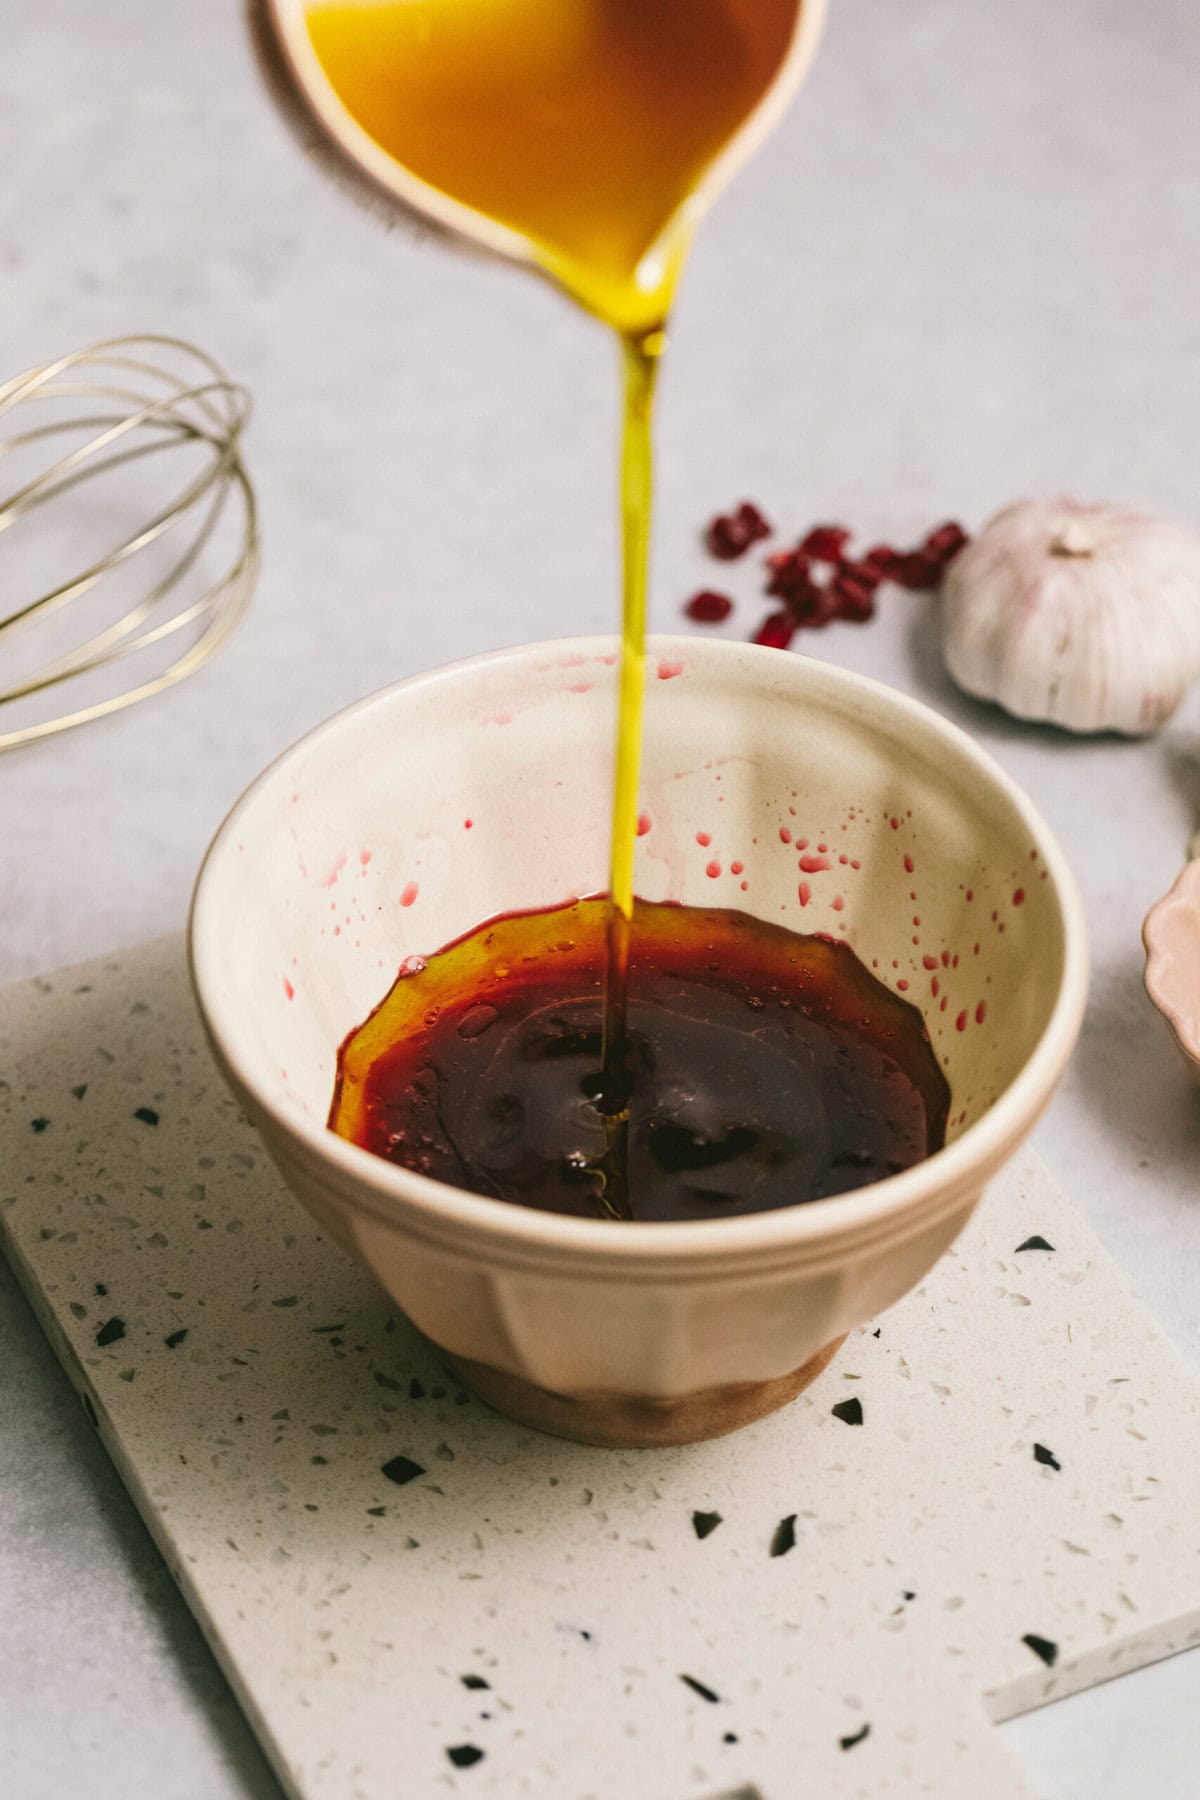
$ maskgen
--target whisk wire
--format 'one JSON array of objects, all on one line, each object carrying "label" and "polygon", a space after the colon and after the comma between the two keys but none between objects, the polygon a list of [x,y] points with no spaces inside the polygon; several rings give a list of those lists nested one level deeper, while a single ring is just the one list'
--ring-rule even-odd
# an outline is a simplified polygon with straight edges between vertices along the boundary
[{"label": "whisk wire", "polygon": [[[0,622],[0,627],[18,624],[37,613],[46,614],[87,592],[100,577],[154,542],[181,521],[187,510],[225,475],[229,460],[228,454],[223,451],[220,459],[201,475],[152,521],[72,580],[38,598]],[[68,486],[84,477],[81,472],[66,478],[63,485]],[[31,504],[40,504],[50,495],[45,495]]]},{"label": "whisk wire", "polygon": [[175,414],[177,406],[196,396],[214,391],[214,383],[203,389],[185,390],[152,403],[110,425],[55,465],[0,502],[0,509],[15,515],[43,499],[52,497],[65,485],[70,485],[70,476],[80,465],[118,439],[155,423],[170,414],[170,424],[184,436],[203,439],[225,451],[235,447],[241,425],[235,425],[226,433],[206,432]]},{"label": "whisk wire", "polygon": [[[116,617],[92,625],[76,644],[47,653],[37,668],[0,684],[0,709],[86,678],[190,634],[181,651],[147,677],[53,717],[40,718],[0,734],[1,752],[126,708],[182,680],[211,657],[238,624],[252,594],[259,566],[257,506],[239,443],[250,413],[249,396],[211,357],[180,339],[158,335],[106,341],[0,383],[0,419],[38,402],[88,401],[92,410],[70,417],[27,423],[0,440],[0,457],[33,453],[69,438],[74,447],[25,479],[0,500],[0,534],[84,483],[188,444],[207,455],[201,468],[141,526],[83,568],[0,617],[0,647],[21,626],[28,633],[90,594],[187,521],[193,524],[183,548],[138,599],[124,602]],[[241,509],[230,561],[199,593],[188,594],[189,582],[234,503]],[[184,372],[151,357],[160,351],[185,364]]]},{"label": "whisk wire", "polygon": [[[109,626],[41,670],[37,679],[20,690],[10,690],[0,695],[0,701],[40,691],[90,666],[95,667],[146,647],[187,626],[200,615],[214,588],[182,613],[172,615],[149,632],[132,637],[141,621],[151,615],[157,604],[195,563],[217,524],[227,498],[227,489],[218,488],[205,520],[195,538],[149,593]],[[84,583],[91,584],[125,551],[131,553],[148,540],[145,532],[125,546],[106,564],[78,579],[72,588],[79,593]],[[168,529],[178,518],[174,514],[163,529]],[[47,596],[42,605],[50,605],[52,597]]]}]

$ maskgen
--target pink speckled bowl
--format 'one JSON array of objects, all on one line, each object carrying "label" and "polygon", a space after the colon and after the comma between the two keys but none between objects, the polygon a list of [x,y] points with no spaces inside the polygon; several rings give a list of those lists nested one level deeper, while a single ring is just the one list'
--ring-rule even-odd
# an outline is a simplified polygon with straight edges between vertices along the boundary
[{"label": "pink speckled bowl", "polygon": [[[520,1418],[586,1442],[680,1443],[728,1431],[787,1401],[824,1365],[847,1329],[886,1308],[919,1280],[965,1224],[985,1185],[1033,1127],[1075,1042],[1087,984],[1084,922],[1075,886],[1055,842],[1025,796],[964,734],[900,694],[817,661],[745,645],[684,638],[653,643],[642,800],[651,826],[638,843],[637,890],[646,898],[729,906],[796,927],[843,935],[882,979],[922,1005],[954,1092],[948,1145],[920,1166],[852,1193],[776,1212],[705,1222],[625,1226],[530,1211],[440,1185],[376,1158],[325,1129],[339,1042],[379,1001],[404,957],[432,951],[493,913],[546,906],[605,887],[615,675],[609,642],[581,640],[506,651],[420,676],[349,709],[294,746],[253,785],[218,833],[197,883],[191,926],[193,980],[216,1057],[295,1193],[485,1397]],[[827,870],[800,870],[801,839],[826,848]]]},{"label": "pink speckled bowl", "polygon": [[1187,863],[1166,895],[1148,912],[1142,929],[1146,956],[1144,980],[1147,993],[1171,1028],[1176,1043],[1187,1064],[1200,1076],[1200,858]]}]

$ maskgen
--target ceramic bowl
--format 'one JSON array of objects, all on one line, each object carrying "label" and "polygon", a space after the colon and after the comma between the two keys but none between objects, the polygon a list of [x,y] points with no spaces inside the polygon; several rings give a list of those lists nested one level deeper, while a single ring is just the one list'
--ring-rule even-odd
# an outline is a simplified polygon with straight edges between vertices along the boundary
[{"label": "ceramic bowl", "polygon": [[[189,934],[194,985],[216,1057],[290,1187],[335,1241],[364,1265],[481,1396],[517,1418],[582,1441],[617,1444],[677,1443],[722,1434],[789,1400],[828,1361],[844,1334],[917,1284],[965,1224],[985,1185],[1027,1135],[1049,1098],[1077,1035],[1086,989],[1085,927],[1075,885],[1056,844],[1027,798],[963,733],[897,692],[820,662],[751,646],[686,638],[652,643],[642,801],[651,827],[637,842],[637,891],[647,899],[736,908],[795,928],[843,936],[881,979],[921,1006],[954,1095],[946,1148],[908,1171],[837,1198],[742,1218],[630,1226],[544,1214],[467,1193],[392,1166],[326,1130],[339,1043],[380,1001],[405,957],[429,953],[497,912],[544,907],[605,889],[616,662],[610,641],[576,640],[505,651],[425,674],[352,707],[305,737],[258,779],[220,828],[198,879]],[[829,870],[801,876],[798,839],[828,846]]]},{"label": "ceramic bowl", "polygon": [[1200,859],[1188,862],[1167,894],[1151,908],[1143,924],[1143,939],[1146,955],[1144,980],[1148,995],[1169,1024],[1180,1052],[1195,1074],[1200,1076]]}]

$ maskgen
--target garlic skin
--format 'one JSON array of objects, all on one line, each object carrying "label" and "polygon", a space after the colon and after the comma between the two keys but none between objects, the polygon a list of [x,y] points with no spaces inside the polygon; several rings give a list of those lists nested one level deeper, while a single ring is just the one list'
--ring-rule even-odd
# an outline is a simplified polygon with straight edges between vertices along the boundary
[{"label": "garlic skin", "polygon": [[1169,718],[1200,671],[1200,537],[1141,510],[1059,498],[1020,500],[997,514],[951,563],[942,594],[943,650],[947,667],[958,685],[1022,718],[1049,722],[1078,733],[1110,731],[1136,736],[1154,732]]}]

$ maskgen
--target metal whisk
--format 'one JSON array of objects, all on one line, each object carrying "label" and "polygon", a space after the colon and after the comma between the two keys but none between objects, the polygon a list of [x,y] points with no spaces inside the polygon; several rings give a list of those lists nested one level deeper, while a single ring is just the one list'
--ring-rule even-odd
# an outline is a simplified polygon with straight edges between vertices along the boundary
[{"label": "metal whisk", "polygon": [[[249,414],[249,398],[204,351],[167,336],[109,339],[0,384],[0,513],[0,750],[11,749],[127,707],[180,681],[210,659],[236,627],[251,597],[260,561],[255,495],[241,458],[240,439]],[[150,495],[147,477],[167,451],[170,476]]]}]

